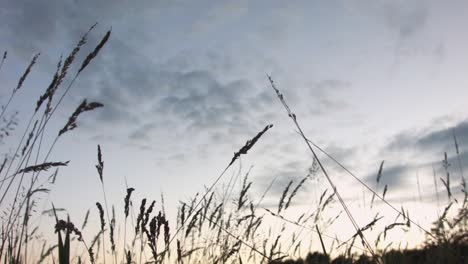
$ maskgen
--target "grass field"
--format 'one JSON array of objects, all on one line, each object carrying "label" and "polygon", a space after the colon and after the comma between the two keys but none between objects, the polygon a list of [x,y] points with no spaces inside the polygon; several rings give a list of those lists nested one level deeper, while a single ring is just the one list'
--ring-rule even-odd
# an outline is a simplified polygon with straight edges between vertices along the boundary
[{"label": "grass field", "polygon": [[[256,183],[249,180],[249,171],[240,170],[229,176],[225,173],[262,140],[273,126],[267,124],[234,153],[224,170],[201,191],[186,201],[180,201],[176,216],[166,215],[163,198],[148,197],[137,202],[131,198],[136,191],[132,186],[122,187],[122,204],[109,204],[106,196],[105,149],[98,145],[96,156],[96,174],[102,187],[102,198],[83,218],[82,223],[72,222],[55,206],[49,213],[56,219],[54,240],[40,240],[38,235],[44,228],[30,224],[31,216],[40,215],[38,197],[47,196],[57,176],[58,168],[69,165],[66,156],[61,160],[49,160],[50,155],[64,134],[71,133],[78,125],[77,120],[104,106],[105,102],[82,101],[74,110],[59,131],[47,130],[51,118],[59,107],[64,107],[63,100],[92,61],[99,59],[99,53],[111,39],[111,30],[106,33],[81,63],[76,58],[93,30],[94,26],[85,33],[71,52],[59,61],[51,82],[32,107],[30,120],[18,120],[10,104],[20,96],[28,96],[20,92],[29,75],[40,58],[39,54],[34,56],[0,111],[0,140],[8,141],[13,133],[21,138],[12,153],[1,152],[7,154],[0,164],[0,202],[2,214],[0,263],[372,263],[468,263],[468,196],[465,182],[450,177],[447,153],[442,162],[446,169],[446,175],[436,181],[445,188],[448,202],[430,227],[422,226],[411,218],[413,213],[384,199],[388,188],[379,194],[349,171],[350,175],[372,193],[372,201],[378,201],[399,215],[393,223],[381,226],[379,214],[365,226],[358,225],[353,212],[342,197],[316,152],[323,150],[303,134],[300,122],[280,89],[269,75],[267,80],[294,127],[313,157],[309,173],[299,182],[290,181],[276,200],[278,205],[266,206],[262,203],[270,188],[254,200],[251,187]],[[322,177],[327,188],[320,196],[317,207],[311,211],[303,212],[297,217],[290,212],[298,193],[302,191],[304,184],[315,177]],[[426,240],[416,248],[408,248],[394,241],[386,241],[387,234],[398,231],[407,232],[414,228],[425,234]],[[344,242],[333,237],[331,247],[323,242],[328,233],[335,233],[329,228],[337,218],[347,221],[354,235]],[[336,215],[327,214],[331,204],[337,204],[340,213]],[[100,222],[88,222],[89,214],[98,214]],[[1,72],[8,57],[5,51],[0,66]],[[309,252],[312,243],[320,248],[320,252]],[[83,235],[91,227],[96,232],[90,237]],[[370,231],[378,235],[376,240],[368,241]],[[26,130],[17,130],[18,122],[24,122]],[[272,229],[270,218],[282,224]],[[378,183],[384,169],[382,162],[377,177]],[[44,145],[44,138],[52,138],[51,145]],[[228,184],[221,187],[219,182],[228,177]],[[70,73],[71,65],[76,65],[76,72]],[[460,155],[455,136],[456,154]],[[310,234],[314,234],[314,241],[309,241]],[[369,204],[369,215],[373,204]],[[124,218],[116,218],[123,213]]]}]

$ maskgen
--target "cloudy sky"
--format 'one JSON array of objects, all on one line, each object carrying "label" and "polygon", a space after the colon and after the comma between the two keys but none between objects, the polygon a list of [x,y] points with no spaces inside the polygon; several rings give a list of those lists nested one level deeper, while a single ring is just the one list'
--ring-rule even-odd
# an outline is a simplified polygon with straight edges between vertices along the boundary
[{"label": "cloudy sky", "polygon": [[[20,122],[28,119],[36,99],[50,82],[60,55],[66,56],[89,27],[97,22],[80,59],[96,45],[108,29],[112,28],[111,38],[99,55],[79,78],[51,126],[51,130],[61,127],[82,99],[102,102],[106,107],[81,116],[77,129],[62,138],[50,160],[71,160],[70,166],[62,170],[50,198],[60,207],[66,207],[79,218],[101,197],[98,177],[94,167],[96,160],[96,145],[101,144],[104,156],[106,189],[112,203],[119,204],[125,193],[125,180],[136,189],[136,197],[148,196],[157,199],[164,193],[166,205],[174,208],[179,199],[187,199],[211,184],[232,158],[232,154],[266,125],[275,125],[242,160],[243,171],[254,165],[251,174],[256,190],[262,193],[272,180],[276,179],[267,199],[274,203],[291,178],[297,182],[305,176],[312,161],[311,155],[270,87],[266,74],[271,75],[297,117],[306,135],[373,187],[380,162],[385,159],[380,193],[384,184],[388,184],[388,198],[397,205],[419,199],[416,182],[419,176],[422,201],[434,216],[437,210],[433,181],[432,166],[441,177],[443,155],[446,151],[452,164],[453,186],[457,188],[460,175],[453,140],[454,131],[460,147],[462,166],[467,165],[468,135],[468,80],[465,73],[468,65],[467,1],[458,0],[442,1],[263,1],[109,0],[91,1],[55,0],[0,0],[0,51],[8,50],[8,57],[0,72],[0,100],[4,103],[34,54],[41,51],[41,57],[10,110],[18,110]],[[321,155],[347,201],[362,207],[372,195],[334,164]],[[301,194],[303,205],[315,204],[313,190],[317,192],[328,187],[325,179],[309,183]],[[374,215],[361,214],[361,224],[367,223]],[[225,182],[241,166],[237,164],[226,176]],[[2,151],[11,151],[7,143],[3,143]]]}]

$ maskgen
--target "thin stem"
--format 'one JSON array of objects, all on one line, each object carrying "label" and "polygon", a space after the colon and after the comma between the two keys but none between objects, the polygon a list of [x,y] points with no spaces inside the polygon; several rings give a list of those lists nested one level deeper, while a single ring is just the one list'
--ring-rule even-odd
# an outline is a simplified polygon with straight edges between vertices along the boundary
[{"label": "thin stem", "polygon": [[359,235],[362,241],[369,250],[374,257],[375,255],[372,249],[364,236],[360,230],[359,225],[355,222],[354,218],[344,202],[336,187],[316,154],[306,137],[302,129],[297,121],[295,114],[294,114],[286,103],[283,95],[279,91],[274,84],[272,78],[268,76],[272,89],[275,91],[278,97],[285,108],[289,116],[295,125],[310,151],[317,162],[320,168],[324,174],[327,180],[331,186],[339,201],[351,222],[354,227]]},{"label": "thin stem", "polygon": [[[361,180],[341,163],[328,153],[312,141],[309,139],[307,139],[310,144],[311,144],[319,150],[334,162],[346,172],[356,180],[363,186],[371,192],[378,198],[387,205],[400,215],[403,215],[403,212],[402,212],[381,196],[365,183]],[[428,235],[434,238],[436,238],[435,236],[416,222],[407,216],[409,221],[416,226],[422,230]]]},{"label": "thin stem", "polygon": [[8,101],[7,102],[5,106],[2,106],[2,110],[0,114],[0,119],[2,118],[7,109],[11,102],[13,98],[16,93],[16,90],[14,90],[10,96]]}]

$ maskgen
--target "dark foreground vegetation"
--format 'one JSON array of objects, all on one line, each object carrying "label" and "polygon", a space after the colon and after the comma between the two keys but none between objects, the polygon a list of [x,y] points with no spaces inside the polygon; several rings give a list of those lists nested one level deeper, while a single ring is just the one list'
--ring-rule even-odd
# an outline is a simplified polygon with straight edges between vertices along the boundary
[{"label": "dark foreground vegetation", "polygon": [[[15,113],[10,111],[9,104],[23,91],[22,87],[40,55],[35,55],[1,109],[0,141],[8,140],[12,134],[18,133],[20,139],[14,153],[7,153],[0,165],[0,205],[2,210],[0,240],[0,263],[170,263],[467,263],[468,241],[468,203],[465,180],[461,171],[461,189],[452,187],[446,154],[443,163],[446,173],[440,180],[446,189],[449,203],[429,231],[413,221],[408,211],[403,208],[397,209],[385,199],[387,185],[381,195],[373,190],[312,141],[303,133],[298,119],[287,103],[283,95],[269,76],[269,81],[272,89],[285,109],[295,128],[312,155],[310,171],[298,182],[291,181],[285,186],[276,206],[264,206],[263,202],[274,180],[260,197],[254,199],[251,193],[252,183],[249,179],[249,171],[245,172],[239,169],[228,178],[228,184],[222,188],[217,185],[229,170],[235,170],[234,166],[241,156],[247,154],[273,126],[267,124],[229,159],[224,170],[201,192],[186,201],[181,201],[177,210],[177,217],[167,217],[162,194],[157,210],[155,200],[145,198],[134,203],[131,196],[136,190],[129,186],[122,188],[122,203],[116,206],[108,204],[106,196],[105,147],[97,146],[96,180],[102,187],[102,198],[85,215],[79,225],[76,221],[77,216],[69,216],[51,202],[49,211],[38,212],[38,197],[48,196],[52,185],[59,176],[58,168],[69,165],[69,161],[50,161],[49,157],[58,141],[78,126],[77,120],[85,113],[103,107],[102,103],[83,100],[65,121],[62,129],[53,133],[46,129],[52,116],[59,107],[64,107],[63,100],[74,83],[101,51],[112,34],[109,30],[80,64],[74,61],[94,27],[84,34],[75,47],[64,60],[60,59],[50,84],[31,108],[31,118],[27,121],[24,131],[17,131],[18,120]],[[377,225],[382,217],[377,216],[364,227],[358,225],[331,178],[315,152],[320,151],[331,158],[369,191],[374,199],[393,209],[398,216],[393,223],[383,227],[376,241],[370,242],[366,239],[366,233],[373,229],[377,231]],[[321,193],[317,208],[294,218],[288,214],[296,196],[302,189],[305,183],[320,178],[324,178],[326,189]],[[333,260],[327,255],[322,238],[338,217],[346,217],[356,234],[346,241],[332,240],[337,245]],[[417,249],[395,248],[385,240],[387,233],[400,229],[406,232],[412,228],[421,229],[427,236],[426,242]],[[55,218],[56,241],[49,241],[37,230],[53,230],[32,224],[31,217],[49,217]],[[321,243],[324,253],[310,253],[303,259],[299,258],[308,246],[311,233],[318,234],[316,243]],[[327,214],[329,206],[336,203],[342,212],[331,216]],[[268,218],[281,222],[279,229],[269,226]],[[44,146],[44,137],[52,138],[50,146]],[[89,223],[90,214],[96,216],[98,223]],[[68,73],[76,63],[75,74],[70,78]],[[0,66],[0,73],[7,56],[5,51]],[[377,176],[377,183],[382,175],[383,162]],[[457,156],[459,151],[454,133]],[[88,229],[92,224],[98,231]]]},{"label": "dark foreground vegetation", "polygon": [[329,256],[318,252],[309,253],[305,259],[277,261],[273,261],[269,263],[298,264],[325,264],[329,263],[336,264],[348,264],[355,263],[364,264],[387,263],[416,264],[456,263],[468,263],[468,245],[465,243],[457,244],[439,245],[427,246],[421,249],[413,249],[391,250],[377,256],[377,258],[364,255],[356,256],[352,257],[342,256],[337,257],[331,260]]}]

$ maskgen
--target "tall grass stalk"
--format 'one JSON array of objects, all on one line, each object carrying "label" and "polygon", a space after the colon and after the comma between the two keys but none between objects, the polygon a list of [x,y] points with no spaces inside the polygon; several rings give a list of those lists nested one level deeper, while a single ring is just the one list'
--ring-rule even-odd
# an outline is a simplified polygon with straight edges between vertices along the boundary
[{"label": "tall grass stalk", "polygon": [[[244,146],[237,152],[235,152],[233,157],[230,162],[226,167],[216,179],[205,192],[201,199],[198,201],[194,207],[192,212],[195,212],[201,203],[206,197],[213,189],[233,163],[242,155],[247,154],[247,153],[255,144],[261,136],[265,133],[271,128],[274,126],[272,125],[268,125],[254,137],[250,140],[248,140]],[[172,237],[169,241],[169,246],[175,238],[176,236],[181,230],[185,224],[187,220],[191,217],[193,213],[191,213],[186,217],[185,221],[182,222],[180,226],[173,235]]]},{"label": "tall grass stalk", "polygon": [[[309,139],[307,138],[306,137],[307,142],[308,142],[320,151],[335,163],[349,175],[368,190],[385,204],[400,215],[404,215],[404,211],[398,209],[388,201],[386,200],[376,192],[352,172],[347,168],[340,162],[328,153],[322,148]],[[408,221],[416,226],[421,230],[427,235],[433,237],[431,238],[435,238],[435,236],[429,231],[423,227],[415,221],[408,217]],[[298,134],[300,133],[296,131]]]},{"label": "tall grass stalk", "polygon": [[272,88],[275,92],[280,101],[283,105],[288,114],[288,115],[295,125],[306,144],[308,148],[311,152],[313,156],[317,161],[321,170],[324,174],[327,180],[331,186],[334,192],[338,198],[350,221],[358,233],[362,241],[371,253],[371,254],[375,256],[375,254],[364,236],[360,231],[360,228],[354,219],[354,218],[341,197],[335,185],[329,176],[312,147],[299,124],[296,116],[291,110],[285,101],[284,97],[276,87],[271,77],[268,76],[269,81]]},{"label": "tall grass stalk", "polygon": [[[43,163],[39,164],[39,160],[42,150],[42,144],[45,134],[45,130],[49,121],[81,72],[97,54],[105,43],[101,41],[99,49],[95,49],[93,57],[83,64],[80,70],[69,84],[57,103],[52,107],[52,98],[60,84],[67,74],[68,67],[73,61],[76,54],[84,43],[86,43],[86,37],[93,26],[82,38],[65,62],[59,75],[59,70],[61,66],[61,60],[59,63],[54,78],[44,94],[39,99],[35,110],[34,110],[21,138],[12,157],[8,162],[7,169],[3,171],[4,175],[0,185],[1,194],[0,205],[3,205],[7,196],[15,183],[17,187],[12,197],[12,203],[7,213],[8,216],[3,225],[4,234],[2,238],[0,250],[0,258],[2,257],[6,243],[13,235],[13,228],[20,226],[18,236],[20,246],[16,254],[18,259],[21,252],[21,242],[24,236],[26,239],[24,248],[25,252],[25,261],[27,261],[29,229],[29,216],[31,209],[31,205],[35,203],[32,199],[32,195],[43,189],[37,186],[41,172],[47,169],[48,158],[61,135],[66,132],[76,127],[76,123],[69,123],[70,127],[67,127],[56,136],[43,159]],[[38,55],[36,55],[20,79],[17,86],[13,91],[8,101],[6,106],[2,108],[1,117],[6,112],[10,103],[13,99],[17,92],[22,86],[33,66],[36,62]],[[48,99],[46,108],[41,116],[35,123],[33,129],[29,131],[33,121],[40,107]],[[33,170],[29,187],[23,186],[24,177],[27,172],[26,168],[38,168]],[[90,110],[103,105],[97,105],[92,103],[88,105],[85,103],[83,111],[74,113],[75,120],[81,112]],[[24,215],[22,225],[17,220],[21,213],[24,207]],[[21,188],[25,188],[25,195],[20,198],[20,192]],[[17,158],[20,158],[15,167],[17,167],[10,173]],[[28,132],[29,136],[26,145],[22,146]],[[21,147],[23,147],[22,155],[18,155],[19,151]],[[36,124],[40,125],[36,130]],[[19,182],[15,181],[19,176]],[[32,165],[29,163],[32,159]],[[32,150],[36,150],[35,154]]]},{"label": "tall grass stalk", "polygon": [[460,155],[461,155],[460,152],[458,141],[456,135],[455,127],[454,129],[453,127],[452,134],[453,132],[453,137],[455,150],[457,157],[458,165],[460,173],[460,178],[461,182],[464,182],[465,180],[463,168]]}]

